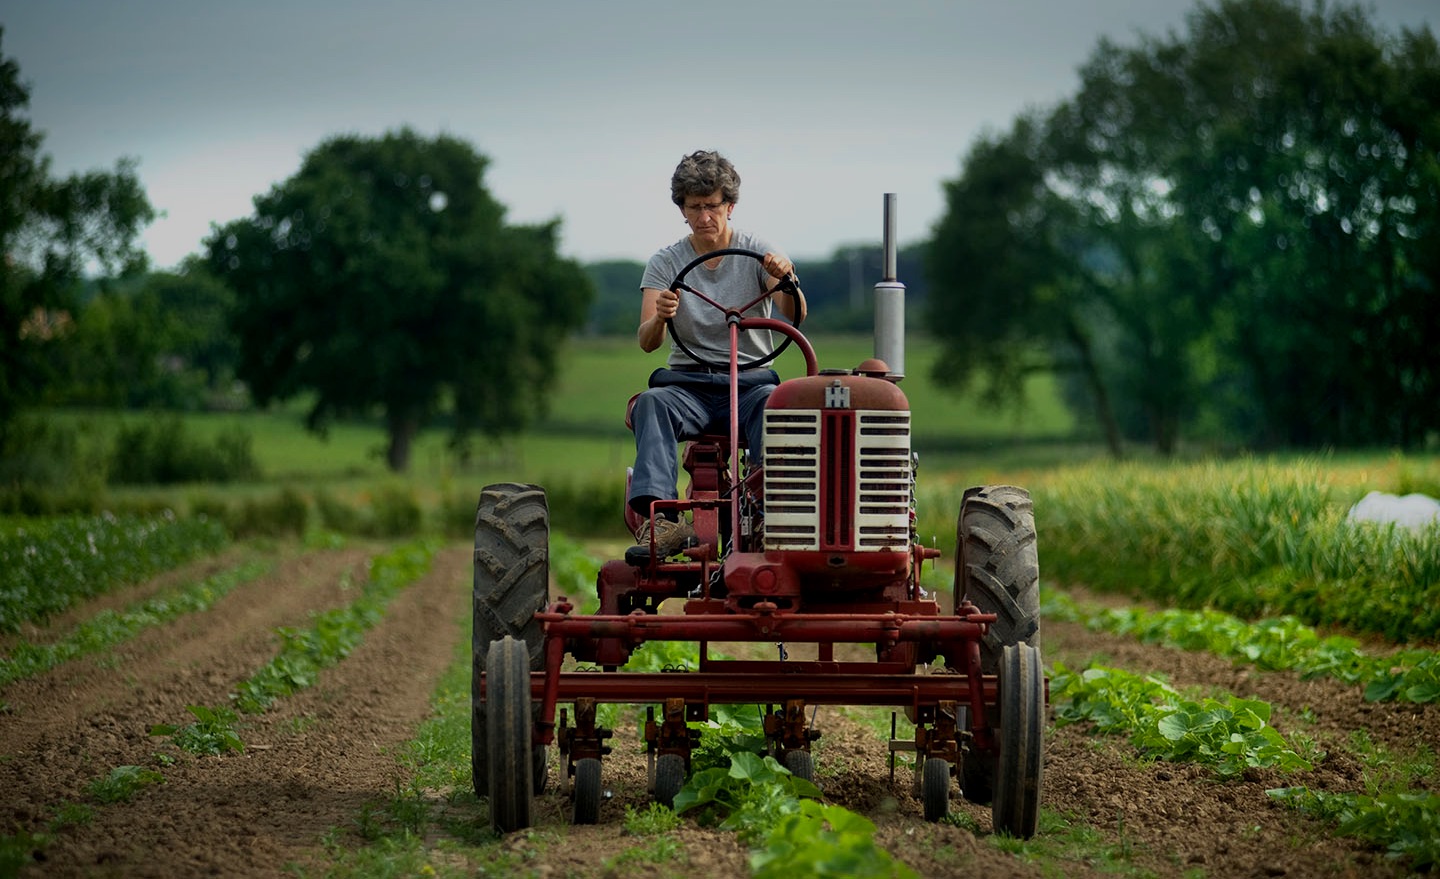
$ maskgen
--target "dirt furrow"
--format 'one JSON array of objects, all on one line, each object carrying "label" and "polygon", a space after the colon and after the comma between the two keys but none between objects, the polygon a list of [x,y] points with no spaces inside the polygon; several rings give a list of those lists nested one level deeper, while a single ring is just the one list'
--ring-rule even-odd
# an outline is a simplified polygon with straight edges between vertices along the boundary
[{"label": "dirt furrow", "polygon": [[[10,714],[0,722],[0,754],[19,755],[78,737],[88,753],[113,729],[185,720],[185,704],[225,704],[227,692],[275,651],[275,627],[302,625],[310,613],[347,602],[365,576],[364,562],[374,550],[353,548],[305,555],[286,560],[270,574],[235,589],[204,613],[185,615],[164,626],[152,627],[106,654],[82,658],[34,678],[14,682],[2,692]],[[12,763],[0,768],[0,781]]]},{"label": "dirt furrow", "polygon": [[[345,661],[321,674],[316,685],[257,717],[243,717],[240,732],[248,747],[243,754],[196,758],[185,755],[163,770],[165,783],[146,788],[127,804],[97,808],[92,821],[64,829],[31,870],[35,875],[218,876],[281,876],[288,862],[305,859],[330,827],[348,825],[365,803],[380,803],[395,791],[396,752],[426,715],[435,682],[452,657],[460,631],[456,622],[468,601],[468,551],[453,549],[440,553],[430,574],[394,598],[383,620]],[[169,633],[182,644],[178,650],[153,652],[113,672],[127,681],[125,696],[107,705],[92,698],[73,700],[57,715],[32,705],[36,723],[52,735],[24,749],[12,748],[8,723],[3,741],[4,753],[14,756],[0,768],[0,785],[17,793],[10,824],[37,830],[62,800],[82,800],[85,784],[121,764],[156,766],[157,752],[178,753],[167,743],[146,734],[151,723],[185,721],[185,704],[223,705],[230,688],[274,656],[273,626],[303,624],[308,611],[334,604],[333,585],[369,553],[352,550],[301,558],[273,576],[226,597],[235,601],[187,623],[196,631]]]}]

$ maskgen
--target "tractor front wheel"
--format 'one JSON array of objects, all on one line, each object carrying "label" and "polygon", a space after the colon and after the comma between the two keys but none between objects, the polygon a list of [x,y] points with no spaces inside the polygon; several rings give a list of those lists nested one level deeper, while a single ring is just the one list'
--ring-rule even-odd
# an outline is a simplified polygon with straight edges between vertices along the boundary
[{"label": "tractor front wheel", "polygon": [[529,661],[524,643],[508,637],[492,642],[487,653],[487,684],[485,702],[488,775],[487,791],[492,825],[497,833],[507,833],[530,826],[533,791],[532,748],[533,721]]},{"label": "tractor front wheel", "polygon": [[1045,707],[1043,670],[1039,650],[1026,644],[1005,647],[999,676],[1000,726],[1000,750],[996,766],[992,817],[994,829],[1025,840],[1032,837],[1037,830],[1043,760],[1043,739]]}]

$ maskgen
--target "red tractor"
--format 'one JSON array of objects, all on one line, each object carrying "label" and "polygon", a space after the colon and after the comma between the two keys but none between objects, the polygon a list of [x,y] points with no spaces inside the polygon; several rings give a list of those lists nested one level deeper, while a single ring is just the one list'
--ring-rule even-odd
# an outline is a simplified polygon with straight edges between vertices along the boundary
[{"label": "red tractor", "polygon": [[[600,568],[598,614],[579,614],[565,597],[547,605],[549,523],[545,492],[537,485],[497,484],[482,490],[476,520],[473,607],[472,759],[476,794],[488,798],[494,829],[503,833],[530,826],[532,798],[546,785],[548,746],[557,745],[570,785],[574,823],[597,822],[603,794],[601,776],[611,731],[596,723],[598,703],[649,704],[644,732],[653,798],[669,806],[685,781],[700,733],[690,724],[708,719],[712,704],[761,704],[768,752],[796,775],[814,780],[812,705],[877,705],[902,710],[915,726],[914,741],[890,741],[894,751],[915,752],[914,792],[931,822],[946,816],[954,777],[965,799],[992,807],[994,829],[1028,839],[1037,829],[1047,688],[1040,657],[1036,536],[1029,495],[1013,485],[966,490],[958,516],[952,614],[921,587],[921,565],[942,555],[917,540],[909,405],[897,382],[903,371],[903,286],[894,280],[893,196],[886,196],[885,279],[877,287],[877,350],[900,368],[872,358],[851,369],[819,369],[811,346],[795,325],[727,310],[731,334],[730,363],[731,387],[731,435],[689,437],[682,460],[690,481],[685,497],[655,506],[692,516],[698,544],[667,560],[640,545]],[[759,364],[737,362],[739,332],[777,332],[803,352],[807,375],[780,383],[765,408],[763,467],[751,466],[734,418],[738,370]],[[685,673],[622,672],[635,648],[656,640],[699,642],[699,669]],[[708,655],[710,643],[812,644],[803,659],[736,659]],[[756,252],[730,250],[702,255],[676,277],[671,288],[714,302],[684,281],[694,266],[718,255],[762,259]],[[683,613],[659,613],[668,599],[683,602]],[[593,670],[562,671],[567,656]]]}]

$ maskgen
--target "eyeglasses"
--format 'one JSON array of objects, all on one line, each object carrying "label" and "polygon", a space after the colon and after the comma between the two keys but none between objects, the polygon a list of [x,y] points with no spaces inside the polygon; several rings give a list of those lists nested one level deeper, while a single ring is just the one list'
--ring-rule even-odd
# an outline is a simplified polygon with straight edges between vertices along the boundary
[{"label": "eyeglasses", "polygon": [[717,214],[721,213],[727,206],[729,202],[721,201],[712,203],[688,204],[684,205],[682,209],[685,214],[697,217],[706,213]]}]

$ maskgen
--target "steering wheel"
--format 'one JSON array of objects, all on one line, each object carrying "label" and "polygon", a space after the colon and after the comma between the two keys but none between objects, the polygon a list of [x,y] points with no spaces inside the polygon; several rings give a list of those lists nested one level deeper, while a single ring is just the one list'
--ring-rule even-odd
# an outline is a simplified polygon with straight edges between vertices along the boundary
[{"label": "steering wheel", "polygon": [[[714,258],[729,255],[744,256],[763,263],[764,255],[752,250],[740,248],[725,248],[701,255],[682,268],[669,287],[678,293],[683,290],[695,295],[705,302],[726,314],[728,320],[743,320],[742,314],[776,291],[783,291],[798,301],[798,280],[792,271],[773,288],[763,291],[753,300],[738,308],[727,308],[684,281],[687,275],[699,265]],[[695,362],[717,369],[729,370],[729,361],[723,363],[711,362],[694,353],[681,336],[675,330],[673,319],[667,319],[667,329],[678,347]],[[793,340],[787,335],[782,343],[767,355],[745,362],[737,362],[737,370],[753,369],[768,364],[785,351]],[[793,324],[797,329],[804,317]]]}]

